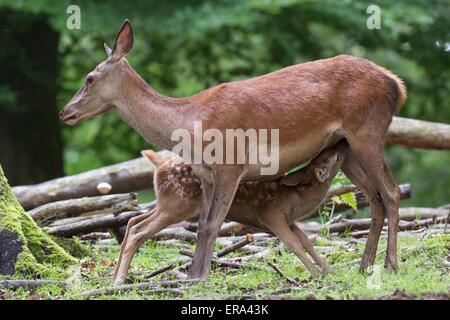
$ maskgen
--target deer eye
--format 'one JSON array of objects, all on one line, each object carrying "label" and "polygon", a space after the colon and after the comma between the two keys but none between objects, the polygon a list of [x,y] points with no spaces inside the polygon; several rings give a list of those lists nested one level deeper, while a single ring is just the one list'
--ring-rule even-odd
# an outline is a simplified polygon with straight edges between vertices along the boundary
[{"label": "deer eye", "polygon": [[86,79],[86,84],[88,84],[88,85],[92,83],[94,79],[92,76],[88,76]]}]

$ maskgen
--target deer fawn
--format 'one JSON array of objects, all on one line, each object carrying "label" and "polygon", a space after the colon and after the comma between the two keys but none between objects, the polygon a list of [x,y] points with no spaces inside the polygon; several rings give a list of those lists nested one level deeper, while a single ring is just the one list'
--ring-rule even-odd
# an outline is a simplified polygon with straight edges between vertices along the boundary
[{"label": "deer fawn", "polygon": [[[385,216],[388,218],[388,242],[386,254],[386,264],[397,270],[397,240],[399,188],[384,161],[383,153],[385,136],[394,114],[406,99],[406,90],[401,80],[391,72],[367,60],[344,55],[291,66],[265,75],[245,80],[224,83],[187,98],[172,98],[161,95],[146,83],[132,68],[124,57],[132,49],[134,38],[130,23],[126,20],[119,32],[112,50],[105,45],[108,57],[89,73],[84,84],[60,114],[60,119],[70,126],[105,112],[115,106],[120,117],[134,128],[150,142],[162,148],[171,149],[177,144],[171,138],[174,130],[182,128],[194,135],[194,121],[201,121],[204,130],[214,129],[224,134],[226,129],[259,130],[279,129],[279,169],[277,174],[272,176],[262,176],[260,171],[264,164],[194,164],[192,169],[202,182],[202,208],[199,219],[198,240],[193,262],[189,271],[190,278],[206,278],[210,266],[214,243],[219,229],[227,214],[240,181],[275,179],[304,161],[314,158],[319,152],[345,138],[350,146],[342,167],[344,172],[356,186],[368,196],[372,214],[372,220],[370,232],[360,266],[361,271],[374,263],[377,247]],[[225,141],[222,150],[238,151]]]},{"label": "deer fawn", "polygon": [[[304,249],[321,269],[322,273],[330,270],[326,262],[316,251],[306,235],[295,223],[296,220],[305,219],[312,215],[325,198],[331,182],[343,163],[348,146],[344,140],[335,146],[324,150],[307,166],[295,172],[272,181],[260,181],[242,182],[239,186],[232,204],[225,219],[235,221],[274,233],[289,248],[295,253],[313,275],[319,275],[319,271],[306,255]],[[114,278],[114,283],[123,283],[133,255],[142,243],[167,226],[197,216],[202,209],[202,188],[201,181],[193,174],[191,165],[181,161],[162,160],[154,151],[148,150],[141,153],[155,165],[154,185],[157,199],[157,206],[150,212],[131,219],[128,223],[125,236],[123,240]]]}]

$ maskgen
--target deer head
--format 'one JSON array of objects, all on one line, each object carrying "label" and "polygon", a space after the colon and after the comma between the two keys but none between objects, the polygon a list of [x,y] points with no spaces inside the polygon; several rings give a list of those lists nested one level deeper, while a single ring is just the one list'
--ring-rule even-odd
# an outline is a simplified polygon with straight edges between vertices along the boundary
[{"label": "deer head", "polygon": [[68,125],[76,125],[84,120],[89,119],[108,111],[112,108],[114,99],[121,90],[126,75],[125,71],[128,64],[124,57],[132,48],[134,40],[132,28],[128,20],[125,20],[117,36],[113,49],[110,49],[105,43],[104,45],[107,55],[107,59],[96,66],[96,68],[87,75],[83,85],[60,113],[58,117]]}]

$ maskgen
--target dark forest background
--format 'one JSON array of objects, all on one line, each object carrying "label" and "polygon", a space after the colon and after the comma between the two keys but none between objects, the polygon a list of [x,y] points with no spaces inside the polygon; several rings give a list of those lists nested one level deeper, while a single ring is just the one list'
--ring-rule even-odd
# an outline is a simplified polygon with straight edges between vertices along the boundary
[{"label": "dark forest background", "polygon": [[[207,1],[196,0],[148,1],[32,1],[0,0],[0,161],[12,185],[36,183],[60,176],[72,174],[137,157],[141,149],[150,147],[143,139],[112,112],[86,122],[75,128],[66,127],[57,119],[57,114],[81,85],[87,72],[105,58],[103,41],[112,46],[116,34],[125,18],[131,19],[135,33],[135,46],[128,59],[135,69],[156,89],[167,96],[187,96],[219,83],[259,75],[290,65],[344,53],[366,58],[392,70],[406,81],[408,89],[408,103],[399,111],[399,116],[450,123],[450,2],[446,0],[377,1],[237,0]],[[418,150],[395,146],[387,146],[386,158],[398,182],[412,182],[413,198],[406,203],[412,205],[435,206],[450,202],[450,152]],[[66,27],[67,7],[73,3],[81,8],[81,29],[72,31]],[[365,26],[369,15],[366,11],[369,4],[377,4],[381,9],[381,29],[370,30]]]}]

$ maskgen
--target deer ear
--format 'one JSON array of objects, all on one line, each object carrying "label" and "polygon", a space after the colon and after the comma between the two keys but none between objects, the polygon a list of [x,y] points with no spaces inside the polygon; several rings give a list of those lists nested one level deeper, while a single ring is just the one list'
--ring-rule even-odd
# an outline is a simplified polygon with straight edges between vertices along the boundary
[{"label": "deer ear", "polygon": [[314,169],[314,173],[319,182],[323,183],[324,182],[329,178],[329,172],[327,168],[323,168],[323,167],[321,168],[316,168]]},{"label": "deer ear", "polygon": [[106,43],[105,41],[104,46],[105,52],[106,52],[108,57],[110,57],[112,52],[112,49],[110,48],[109,47]]},{"label": "deer ear", "polygon": [[132,28],[130,22],[127,20],[125,20],[118,34],[113,48],[110,57],[111,62],[115,62],[119,60],[127,54],[132,48],[134,42],[134,38]]}]

